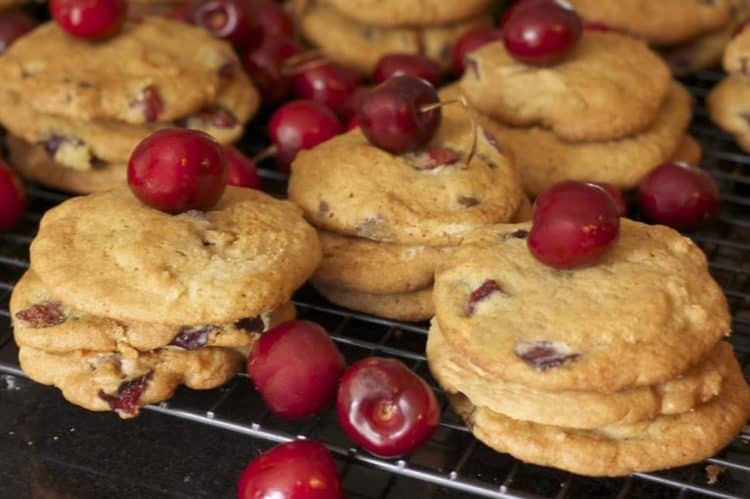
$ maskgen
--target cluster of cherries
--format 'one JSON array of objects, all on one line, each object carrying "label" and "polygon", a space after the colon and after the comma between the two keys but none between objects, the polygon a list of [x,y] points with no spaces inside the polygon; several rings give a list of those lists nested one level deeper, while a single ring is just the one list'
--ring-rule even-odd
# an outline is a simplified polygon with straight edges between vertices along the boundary
[{"label": "cluster of cherries", "polygon": [[[410,453],[432,435],[439,421],[440,410],[434,394],[426,382],[397,359],[373,357],[362,359],[347,368],[344,358],[323,328],[317,324],[306,321],[292,321],[280,325],[263,334],[251,351],[247,364],[248,375],[269,409],[277,416],[288,419],[308,418],[335,404],[339,423],[345,434],[364,449],[378,456],[391,458]],[[244,471],[238,485],[238,498],[245,499],[264,497],[285,497],[338,498],[343,496],[333,460],[323,446],[315,442],[299,441],[277,447],[253,460]]]}]

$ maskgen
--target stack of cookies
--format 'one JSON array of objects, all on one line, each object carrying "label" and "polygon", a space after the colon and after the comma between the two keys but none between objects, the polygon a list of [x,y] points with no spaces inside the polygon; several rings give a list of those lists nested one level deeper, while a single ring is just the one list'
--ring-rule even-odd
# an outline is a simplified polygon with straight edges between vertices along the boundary
[{"label": "stack of cookies", "polygon": [[409,0],[297,0],[292,3],[302,34],[311,44],[320,48],[331,60],[367,75],[371,74],[380,58],[387,54],[398,53],[422,55],[439,62],[446,70],[451,67],[452,47],[463,33],[475,27],[492,23],[490,12],[492,0],[468,0],[456,1],[434,0],[425,1]]},{"label": "stack of cookies", "polygon": [[744,28],[729,44],[724,55],[723,64],[728,76],[712,89],[707,98],[707,105],[711,120],[724,130],[732,134],[740,147],[750,153],[750,64],[750,30]]},{"label": "stack of cookies", "polygon": [[718,452],[740,431],[750,415],[750,390],[729,344],[721,339],[730,332],[730,318],[725,297],[708,272],[705,255],[688,239],[664,226],[650,226],[622,219],[620,237],[596,265],[572,270],[560,270],[545,266],[530,254],[526,241],[530,224],[485,227],[475,232],[438,269],[435,282],[436,315],[429,333],[427,351],[430,369],[476,437],[494,449],[511,454],[524,461],[592,476],[613,476],[677,466],[699,461]]},{"label": "stack of cookies", "polygon": [[[458,104],[443,107],[443,120],[434,138],[423,151],[401,155],[393,155],[370,144],[359,128],[334,138],[308,151],[301,151],[293,163],[289,186],[289,198],[303,209],[307,219],[317,227],[323,250],[323,261],[312,280],[313,285],[330,301],[349,308],[388,318],[412,321],[424,320],[433,316],[432,287],[435,267],[473,229],[488,224],[508,222],[518,217],[526,219],[530,208],[521,187],[518,174],[489,131],[483,128],[474,129],[469,112]],[[475,132],[477,141],[475,155],[469,157]]]},{"label": "stack of cookies", "polygon": [[201,29],[178,21],[151,17],[126,23],[119,35],[101,42],[93,43],[68,36],[53,22],[48,22],[17,41],[0,57],[0,122],[8,131],[7,143],[14,166],[25,176],[53,188],[76,192],[90,192],[108,189],[123,182],[129,153],[144,138],[158,128],[180,126],[204,130],[226,145],[240,137],[245,123],[255,112],[259,104],[258,94],[248,79],[231,47]]},{"label": "stack of cookies", "polygon": [[677,158],[695,165],[700,159],[700,146],[685,133],[691,118],[692,99],[685,89],[673,80],[666,64],[642,42],[628,36],[612,32],[584,31],[580,41],[566,59],[550,67],[532,67],[517,61],[508,53],[502,41],[490,43],[471,53],[467,59],[467,69],[458,86],[473,106],[494,121],[493,132],[514,157],[527,194],[536,196],[550,186],[564,180],[605,182],[624,190],[634,188],[650,170],[662,163]]},{"label": "stack of cookies", "polygon": [[31,379],[58,387],[68,401],[93,411],[114,410],[122,417],[137,416],[140,406],[168,399],[180,384],[197,389],[209,389],[225,383],[243,367],[246,353],[260,334],[274,323],[294,317],[291,295],[308,278],[320,261],[320,249],[315,232],[304,220],[295,206],[250,189],[228,187],[220,202],[208,212],[194,210],[175,216],[142,205],[125,186],[110,191],[71,199],[45,213],[30,250],[31,267],[13,290],[10,306],[21,368]]}]

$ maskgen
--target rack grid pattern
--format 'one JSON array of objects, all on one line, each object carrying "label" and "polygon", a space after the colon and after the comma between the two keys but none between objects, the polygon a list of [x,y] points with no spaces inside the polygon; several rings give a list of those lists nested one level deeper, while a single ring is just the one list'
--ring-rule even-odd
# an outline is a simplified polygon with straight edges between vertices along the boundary
[{"label": "rack grid pattern", "polygon": [[[329,304],[310,289],[304,288],[294,297],[300,317],[318,322],[328,329],[349,362],[372,355],[393,356],[403,361],[434,386],[444,409],[441,423],[433,438],[412,455],[400,460],[382,460],[352,447],[338,427],[333,410],[303,423],[283,421],[270,414],[243,374],[224,387],[206,392],[182,390],[171,400],[147,409],[256,438],[261,448],[296,438],[310,438],[324,442],[337,456],[348,497],[367,499],[478,497],[505,498],[644,497],[687,498],[704,497],[737,498],[750,497],[750,428],[737,437],[729,447],[704,463],[656,473],[644,473],[616,479],[592,479],[524,463],[495,452],[475,440],[457,416],[449,409],[445,396],[431,379],[424,354],[427,325],[395,322],[353,312]],[[708,89],[724,75],[706,71],[684,82],[695,96],[697,105],[692,131],[704,148],[703,167],[713,175],[722,190],[723,208],[717,223],[702,232],[690,234],[709,256],[712,273],[725,290],[733,316],[733,343],[746,375],[750,378],[750,157],[738,150],[731,138],[709,123],[703,101]],[[39,219],[46,210],[65,199],[66,195],[29,185],[29,209],[22,223],[12,232],[0,234],[0,372],[21,376],[9,323],[8,299],[14,284],[28,266],[28,246],[35,233]],[[268,167],[261,171],[268,191],[281,196],[285,189],[285,176]],[[260,126],[249,130],[243,147],[250,155],[264,148],[265,131]],[[717,483],[709,484],[707,467],[719,471]]]}]

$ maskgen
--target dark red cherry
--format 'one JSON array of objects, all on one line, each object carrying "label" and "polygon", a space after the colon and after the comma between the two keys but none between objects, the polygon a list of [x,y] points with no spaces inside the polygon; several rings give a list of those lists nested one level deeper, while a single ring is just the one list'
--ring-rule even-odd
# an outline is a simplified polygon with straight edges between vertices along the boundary
[{"label": "dark red cherry", "polygon": [[360,106],[364,98],[371,89],[373,87],[367,86],[360,86],[352,92],[339,110],[339,113],[344,121],[350,121],[355,117]]},{"label": "dark red cherry", "polygon": [[105,38],[113,35],[119,31],[125,20],[127,9],[127,0],[49,0],[49,10],[51,15],[61,28],[75,37],[92,40]]},{"label": "dark red cherry", "polygon": [[314,100],[338,113],[343,109],[354,92],[362,83],[360,76],[356,73],[333,62],[326,62],[319,59],[315,59],[299,63],[293,79],[293,91],[296,98]]},{"label": "dark red cherry", "polygon": [[227,185],[252,188],[257,189],[261,189],[261,180],[254,162],[248,157],[234,147],[230,146],[225,146],[224,150],[227,161]]},{"label": "dark red cherry", "polygon": [[257,20],[260,27],[264,33],[283,35],[290,37],[294,37],[294,23],[292,18],[280,4],[272,0],[244,0],[246,7],[249,12],[253,12]]},{"label": "dark red cherry", "polygon": [[592,182],[593,184],[598,186],[605,190],[611,197],[617,209],[619,216],[623,217],[627,216],[627,204],[623,194],[618,188],[611,184],[602,182]]},{"label": "dark red cherry", "polygon": [[502,39],[502,30],[489,26],[478,26],[466,32],[458,39],[453,48],[452,59],[452,64],[453,70],[456,75],[462,75],[465,70],[465,59],[468,54],[489,43]]},{"label": "dark red cherry", "polygon": [[342,129],[341,123],[332,111],[319,103],[309,100],[299,100],[289,102],[276,110],[271,117],[268,126],[270,137],[276,149],[276,164],[282,171],[289,171],[289,167],[299,151],[303,149],[309,149],[341,133]]},{"label": "dark red cherry", "polygon": [[342,376],[337,397],[337,413],[340,425],[349,438],[373,454],[388,458],[401,456],[410,453],[430,437],[439,423],[440,409],[434,394],[426,382],[397,359],[370,357],[353,364]]},{"label": "dark red cherry", "polygon": [[638,189],[638,204],[642,213],[651,221],[684,230],[688,230],[698,228],[717,216],[720,208],[719,190],[711,176],[705,171],[684,163],[675,162],[661,165],[650,172],[641,183]]},{"label": "dark red cherry", "polygon": [[364,96],[357,113],[359,125],[365,135],[372,144],[393,154],[399,154],[420,149],[430,141],[440,125],[442,114],[440,106],[426,111],[425,108],[439,104],[439,98],[434,87],[426,81],[410,75],[403,75],[390,78],[374,88]]},{"label": "dark red cherry", "polygon": [[581,35],[582,31],[582,22],[575,10],[566,2],[562,0],[529,0],[520,4],[510,15],[503,25],[503,37],[506,48],[513,57],[526,64],[537,66],[548,66],[561,61],[572,51]]},{"label": "dark red cherry", "polygon": [[345,360],[325,330],[317,324],[309,321],[291,321],[282,324],[264,333],[255,344],[249,356],[247,364],[248,375],[271,411],[281,417],[291,419],[307,418],[330,406],[335,399],[339,378],[346,365]]},{"label": "dark red cherry", "polygon": [[602,188],[590,183],[571,181],[565,181],[551,187],[539,196],[535,202],[532,228],[526,240],[531,254],[543,263],[556,268],[568,269],[594,263],[615,241],[619,233],[620,217],[615,203],[610,195]]},{"label": "dark red cherry", "polygon": [[225,190],[227,171],[227,163],[223,148],[211,136],[199,131],[183,129],[164,129],[154,133],[139,143],[131,155],[128,166],[127,179],[132,192],[145,204],[169,213],[179,213],[193,209],[206,211],[214,206]]},{"label": "dark red cherry", "polygon": [[301,49],[293,39],[282,35],[275,35],[266,33],[262,35],[260,41],[249,45],[243,55],[243,63],[246,70],[262,94],[264,101],[274,103],[280,101],[289,93],[293,70],[284,66],[284,61],[299,53]]},{"label": "dark red cherry", "polygon": [[169,13],[167,17],[171,19],[182,21],[188,23],[192,23],[193,21],[194,12],[198,5],[191,2],[187,2],[185,3],[177,4]]},{"label": "dark red cherry", "polygon": [[0,14],[0,54],[2,54],[15,40],[33,29],[38,23],[25,13],[17,11],[13,11]]},{"label": "dark red cherry", "polygon": [[191,14],[192,22],[210,32],[214,37],[228,41],[237,49],[241,49],[260,38],[261,31],[256,18],[247,10],[241,0],[204,0],[195,7]]},{"label": "dark red cherry", "polygon": [[6,230],[11,228],[19,222],[25,212],[26,206],[26,195],[23,183],[18,176],[4,161],[0,160],[0,230]]},{"label": "dark red cherry", "polygon": [[237,499],[345,499],[334,460],[324,446],[316,442],[308,440],[299,440],[279,445],[265,452],[250,462],[243,472],[238,483]]},{"label": "dark red cherry", "polygon": [[345,128],[345,132],[346,130],[347,132],[359,127],[359,124],[356,116],[353,116],[348,122]]},{"label": "dark red cherry", "polygon": [[424,56],[408,54],[387,54],[380,58],[373,72],[373,80],[376,85],[394,76],[409,75],[424,79],[436,87],[442,84],[443,79],[441,66],[435,61]]}]

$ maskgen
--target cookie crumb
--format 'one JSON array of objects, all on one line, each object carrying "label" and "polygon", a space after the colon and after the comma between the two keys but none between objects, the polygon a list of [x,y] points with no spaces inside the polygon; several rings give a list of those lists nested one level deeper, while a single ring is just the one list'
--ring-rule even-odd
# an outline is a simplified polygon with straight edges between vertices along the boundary
[{"label": "cookie crumb", "polygon": [[726,467],[719,465],[714,464],[710,464],[705,467],[707,478],[707,485],[713,485],[717,483],[719,478],[727,469]]}]

